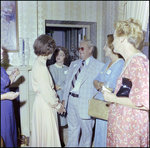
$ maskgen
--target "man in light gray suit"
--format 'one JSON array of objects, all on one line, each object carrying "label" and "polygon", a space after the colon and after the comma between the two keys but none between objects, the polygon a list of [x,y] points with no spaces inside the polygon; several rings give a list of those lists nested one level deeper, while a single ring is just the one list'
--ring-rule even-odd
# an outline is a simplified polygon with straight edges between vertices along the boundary
[{"label": "man in light gray suit", "polygon": [[[92,135],[94,125],[94,121],[88,114],[88,100],[92,99],[92,98],[97,91],[93,85],[93,81],[94,79],[98,74],[104,65],[104,63],[103,63],[98,60],[94,59],[92,55],[94,47],[93,43],[89,40],[82,40],[80,43],[79,53],[80,55],[80,59],[72,62],[71,63],[67,73],[65,86],[64,89],[63,101],[61,102],[63,103],[65,107],[67,112],[68,126],[68,140],[66,148],[67,147],[91,147]],[[79,141],[80,129],[82,133],[81,135],[80,142],[77,141]]]}]

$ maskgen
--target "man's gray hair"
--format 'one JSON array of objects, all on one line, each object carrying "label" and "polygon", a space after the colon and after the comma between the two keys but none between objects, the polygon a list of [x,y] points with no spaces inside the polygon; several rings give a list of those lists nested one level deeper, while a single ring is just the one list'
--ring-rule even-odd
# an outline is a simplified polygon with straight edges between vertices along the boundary
[{"label": "man's gray hair", "polygon": [[91,46],[93,49],[91,50],[94,50],[94,46],[93,42],[91,40],[85,39],[86,40],[82,40],[81,39],[80,44],[83,42],[87,42],[88,44],[89,49]]}]

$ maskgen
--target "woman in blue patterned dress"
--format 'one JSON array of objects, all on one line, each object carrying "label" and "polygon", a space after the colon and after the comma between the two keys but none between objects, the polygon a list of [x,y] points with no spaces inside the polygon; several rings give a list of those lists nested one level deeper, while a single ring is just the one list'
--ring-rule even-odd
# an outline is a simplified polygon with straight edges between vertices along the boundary
[{"label": "woman in blue patterned dress", "polygon": [[[107,35],[107,38],[106,43],[103,49],[105,52],[105,56],[109,57],[110,59],[104,66],[98,75],[94,80],[93,84],[96,89],[99,90],[99,92],[96,96],[96,98],[100,100],[104,100],[103,95],[100,91],[102,89],[102,87],[106,82],[112,84],[113,86],[113,90],[114,90],[116,85],[116,81],[121,72],[124,65],[124,61],[121,56],[122,55],[117,54],[113,52],[113,48],[114,48],[112,44],[113,40],[113,34],[109,34],[111,35]],[[96,119],[95,132],[94,143],[94,147],[106,147],[107,131],[107,122],[106,120]]]},{"label": "woman in blue patterned dress", "polygon": [[[20,72],[19,71],[17,68],[13,69],[12,73],[8,76],[5,69],[2,66],[1,69],[1,137],[3,138],[4,144],[7,147],[17,147],[17,130],[15,116],[13,106],[13,100],[18,97],[19,93],[20,92],[10,92],[10,90],[8,86],[13,83],[17,75],[19,75]],[[2,61],[3,55],[3,51],[1,48],[1,63]]]}]

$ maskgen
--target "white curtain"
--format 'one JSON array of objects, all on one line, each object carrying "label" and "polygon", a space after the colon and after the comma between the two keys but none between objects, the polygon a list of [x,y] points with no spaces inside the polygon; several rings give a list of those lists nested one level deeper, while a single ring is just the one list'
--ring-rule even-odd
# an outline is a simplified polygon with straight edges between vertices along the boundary
[{"label": "white curtain", "polygon": [[101,1],[102,7],[102,12],[101,10],[102,15],[101,22],[100,26],[98,26],[97,27],[98,30],[98,27],[100,27],[101,31],[97,33],[97,37],[100,36],[100,40],[96,41],[99,42],[100,42],[101,49],[100,53],[101,51],[101,58],[104,63],[108,62],[109,58],[105,56],[105,53],[103,49],[107,39],[107,35],[109,34],[113,34],[114,32],[114,24],[117,20],[118,22],[118,3],[119,5],[118,1]]},{"label": "white curtain", "polygon": [[140,20],[140,21],[142,24],[142,30],[146,32],[147,31],[147,27],[149,15],[149,1],[122,1],[124,2],[120,2],[119,11],[120,11],[119,20],[125,20],[132,17],[133,18]]}]

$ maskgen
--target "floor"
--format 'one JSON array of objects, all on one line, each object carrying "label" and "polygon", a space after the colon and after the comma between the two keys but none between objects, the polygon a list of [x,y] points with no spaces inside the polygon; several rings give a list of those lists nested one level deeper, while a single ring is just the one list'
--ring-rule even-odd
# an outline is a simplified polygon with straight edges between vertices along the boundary
[{"label": "floor", "polygon": [[[67,144],[67,140],[68,140],[68,128],[65,128],[63,129],[64,143],[65,143],[65,146]],[[93,142],[92,142],[92,147],[93,147]],[[94,141],[92,140],[92,141]]]},{"label": "floor", "polygon": [[[18,139],[18,147],[29,147],[29,137],[25,138],[26,137],[22,137],[20,138],[21,140]],[[64,147],[67,145],[68,137],[68,127],[67,126],[63,128],[63,138],[65,146]],[[93,138],[92,140],[92,148],[93,146]],[[93,130],[93,136],[94,134],[94,128]],[[25,144],[26,143],[28,144]]]},{"label": "floor", "polygon": [[[65,146],[67,145],[68,137],[68,128],[66,127],[67,128],[63,128],[63,138]],[[92,141],[92,148],[93,146],[94,137],[95,136],[93,136]],[[94,135],[94,130],[96,128],[93,128],[93,134]]]},{"label": "floor", "polygon": [[[29,147],[29,141],[30,141],[29,137],[20,136],[20,138],[18,140],[18,147]],[[67,144],[68,138],[68,127],[67,126],[63,128],[63,140],[65,145],[64,148]],[[92,138],[92,148],[93,146],[93,139],[95,138]],[[93,130],[93,136],[94,134],[94,128]]]}]

